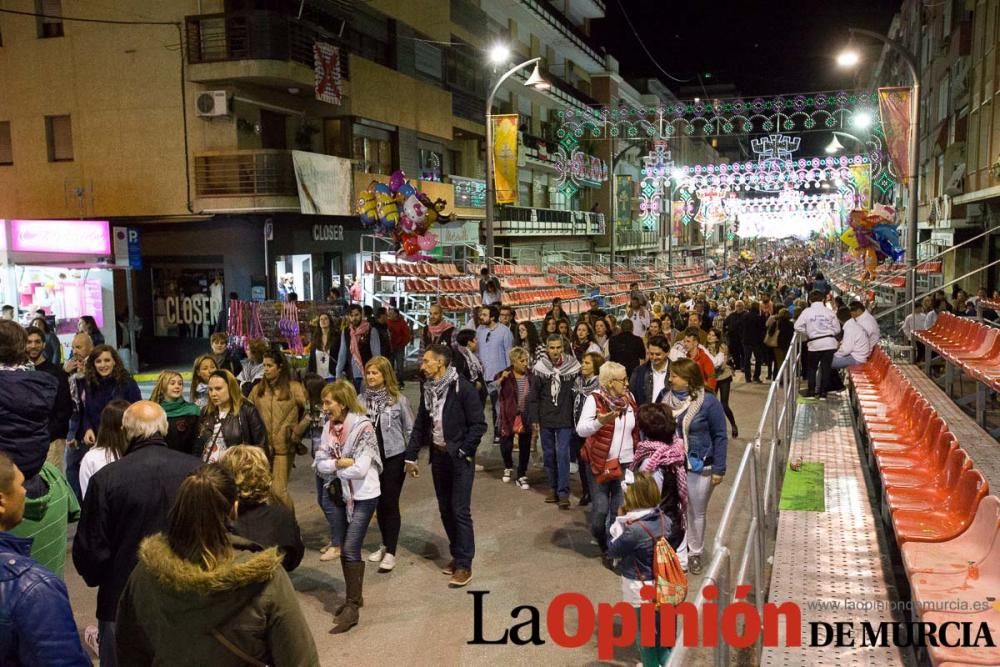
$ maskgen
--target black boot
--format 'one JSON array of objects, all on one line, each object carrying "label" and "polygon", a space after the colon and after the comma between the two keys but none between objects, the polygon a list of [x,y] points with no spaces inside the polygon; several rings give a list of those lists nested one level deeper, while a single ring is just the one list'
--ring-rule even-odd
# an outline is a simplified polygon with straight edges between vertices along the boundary
[{"label": "black boot", "polygon": [[359,620],[359,609],[363,604],[363,584],[365,568],[365,561],[347,561],[341,558],[346,588],[346,602],[339,608],[335,618],[335,626],[329,633],[338,634],[346,632],[356,625]]}]

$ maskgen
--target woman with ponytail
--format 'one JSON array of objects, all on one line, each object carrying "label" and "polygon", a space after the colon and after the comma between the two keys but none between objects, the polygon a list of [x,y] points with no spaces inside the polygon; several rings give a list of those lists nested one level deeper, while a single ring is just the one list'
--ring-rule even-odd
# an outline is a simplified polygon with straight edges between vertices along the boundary
[{"label": "woman with ponytail", "polygon": [[219,464],[202,465],[185,479],[169,515],[167,531],[147,538],[140,545],[138,562],[119,601],[116,638],[120,665],[175,664],[209,664],[220,667],[259,664],[276,666],[320,665],[316,648],[277,548],[264,548],[227,532],[227,521],[239,516],[238,493],[235,481]]}]

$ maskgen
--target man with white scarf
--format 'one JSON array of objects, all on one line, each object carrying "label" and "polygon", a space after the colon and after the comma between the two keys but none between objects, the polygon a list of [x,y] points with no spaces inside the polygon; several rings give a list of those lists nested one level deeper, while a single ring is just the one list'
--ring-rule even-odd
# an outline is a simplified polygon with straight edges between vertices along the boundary
[{"label": "man with white scarf", "polygon": [[564,354],[564,341],[560,334],[552,334],[546,340],[546,354],[537,361],[533,370],[536,379],[526,399],[527,417],[534,439],[540,436],[544,463],[553,492],[544,501],[548,503],[557,503],[561,510],[570,508],[569,500],[570,458],[572,438],[575,430],[573,386],[580,371],[580,364],[574,356]]},{"label": "man with white scarf", "polygon": [[420,449],[429,446],[432,475],[442,521],[448,537],[451,560],[442,573],[450,576],[449,587],[462,587],[472,579],[472,562],[475,552],[475,544],[471,511],[471,499],[475,468],[474,458],[481,439],[487,430],[482,403],[476,390],[452,365],[452,351],[448,346],[435,344],[428,347],[422,356],[421,369],[425,377],[420,404],[404,459],[406,472],[413,477],[419,477],[417,461]]}]

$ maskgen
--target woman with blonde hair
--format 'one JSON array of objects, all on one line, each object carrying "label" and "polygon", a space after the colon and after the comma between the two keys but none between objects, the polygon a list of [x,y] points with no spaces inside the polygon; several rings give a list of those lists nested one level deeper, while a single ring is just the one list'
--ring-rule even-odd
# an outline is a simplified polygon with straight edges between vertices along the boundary
[{"label": "woman with blonde hair", "polygon": [[311,423],[308,398],[302,384],[292,379],[287,358],[280,352],[269,350],[262,354],[263,370],[262,380],[251,392],[249,398],[260,414],[266,430],[272,459],[273,492],[291,509],[292,503],[288,490],[288,481],[296,453],[301,448],[303,454],[307,453],[301,442]]},{"label": "woman with blonde hair", "polygon": [[375,356],[365,364],[365,390],[359,399],[373,423],[383,469],[379,475],[380,493],[377,506],[376,517],[382,539],[381,547],[370,555],[368,561],[379,564],[379,572],[389,572],[395,567],[395,557],[401,525],[399,499],[405,478],[404,457],[414,422],[413,414],[407,399],[400,391],[391,363],[385,356]]},{"label": "woman with blonde hair", "polygon": [[320,665],[312,634],[301,611],[294,588],[282,566],[282,558],[275,548],[265,549],[227,531],[228,520],[238,514],[238,489],[232,477],[220,465],[212,464],[195,469],[181,484],[165,531],[144,539],[139,548],[138,561],[122,594],[118,608],[116,638],[118,663],[125,665],[212,665],[221,667],[251,664],[281,667]]},{"label": "woman with blonde hair", "polygon": [[359,609],[363,604],[363,585],[365,564],[361,556],[361,550],[372,515],[376,509],[381,491],[379,478],[382,471],[382,463],[375,428],[366,413],[366,409],[359,401],[352,382],[342,379],[324,387],[322,391],[323,410],[330,417],[315,454],[314,469],[326,481],[324,501],[329,502],[333,524],[330,529],[337,532],[341,543],[341,561],[346,587],[346,601],[336,609],[333,634],[345,633],[359,622]]},{"label": "woman with blonde hair", "polygon": [[168,421],[168,431],[165,438],[168,448],[188,454],[192,454],[196,446],[201,409],[193,403],[184,400],[184,384],[182,375],[175,371],[166,370],[160,373],[156,385],[151,393],[150,400],[159,404],[165,411]]},{"label": "woman with blonde hair", "polygon": [[299,565],[304,554],[304,548],[299,527],[294,514],[273,494],[270,467],[266,456],[260,448],[244,445],[237,445],[226,450],[218,461],[232,476],[238,489],[239,501],[236,519],[232,522],[232,533],[265,547],[275,546],[283,556],[283,565],[286,571],[292,571]]},{"label": "woman with blonde hair", "polygon": [[208,404],[208,380],[213,371],[219,370],[217,362],[212,354],[202,354],[195,360],[192,371],[192,380],[190,394],[190,401],[203,410]]},{"label": "woman with blonde hair", "polygon": [[209,402],[203,410],[199,430],[199,437],[195,452],[207,463],[216,462],[226,448],[242,444],[250,444],[268,451],[267,433],[260,415],[254,405],[245,399],[235,377],[226,370],[216,370],[210,374],[208,384],[208,394]]}]

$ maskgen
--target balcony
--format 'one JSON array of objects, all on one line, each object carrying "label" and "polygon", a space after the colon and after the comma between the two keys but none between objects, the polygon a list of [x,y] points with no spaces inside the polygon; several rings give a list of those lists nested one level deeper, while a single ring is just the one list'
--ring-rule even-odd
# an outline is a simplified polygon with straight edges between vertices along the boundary
[{"label": "balcony", "polygon": [[202,152],[194,154],[195,194],[203,207],[212,210],[230,210],[259,208],[263,210],[300,210],[296,181],[290,150],[233,150]]},{"label": "balcony", "polygon": [[496,213],[494,223],[495,236],[515,237],[538,236],[590,236],[603,234],[605,230],[604,214],[576,211],[533,208],[514,206],[501,206]]},{"label": "balcony", "polygon": [[[520,0],[520,4],[528,13],[532,20],[531,24],[538,23],[551,34],[549,35],[540,35],[543,39],[549,37],[560,42],[560,49],[566,48],[570,49],[569,57],[575,62],[583,64],[585,69],[592,73],[596,73],[603,70],[605,66],[605,57],[592,43],[589,37],[564,14],[545,0]],[[579,3],[582,7],[585,3]]]},{"label": "balcony", "polygon": [[[316,41],[329,41],[336,44],[336,38],[314,25],[272,12],[242,12],[190,16],[186,17],[186,29],[188,72],[190,80],[201,83],[241,80],[257,84],[282,87],[295,86],[310,87],[315,83],[313,46]],[[341,75],[346,79],[348,58],[341,58]]]}]

